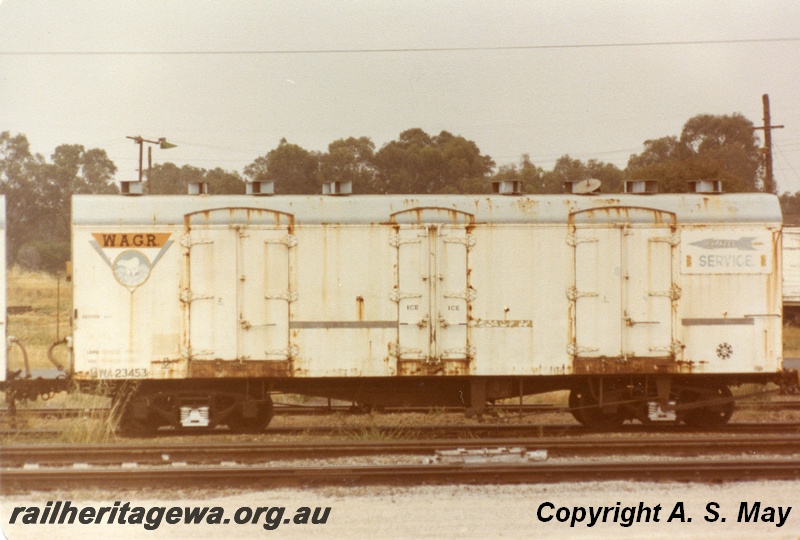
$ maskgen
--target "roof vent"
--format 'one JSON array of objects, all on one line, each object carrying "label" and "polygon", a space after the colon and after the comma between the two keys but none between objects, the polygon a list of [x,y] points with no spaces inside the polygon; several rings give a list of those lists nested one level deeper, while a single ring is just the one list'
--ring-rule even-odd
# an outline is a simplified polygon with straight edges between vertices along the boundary
[{"label": "roof vent", "polygon": [[496,180],[492,182],[492,193],[496,194],[511,195],[518,195],[522,194],[522,181],[516,180]]},{"label": "roof vent", "polygon": [[143,182],[137,181],[120,181],[120,193],[127,196],[138,195],[143,195]]},{"label": "roof vent", "polygon": [[565,193],[579,194],[584,195],[589,195],[598,193],[601,187],[602,183],[599,179],[590,178],[588,179],[577,181],[565,181],[563,185]]},{"label": "roof vent", "polygon": [[196,181],[190,181],[188,184],[188,194],[193,195],[208,195],[209,191],[208,182]]},{"label": "roof vent", "polygon": [[246,194],[250,195],[261,196],[269,196],[274,195],[274,181],[255,181],[251,182],[246,182]]},{"label": "roof vent", "polygon": [[348,180],[346,181],[329,181],[323,182],[322,187],[322,193],[325,195],[350,195],[352,192],[352,182]]},{"label": "roof vent", "polygon": [[722,180],[694,180],[689,182],[692,191],[696,193],[705,193],[709,194],[718,193],[722,193]]},{"label": "roof vent", "polygon": [[651,194],[658,193],[658,182],[654,180],[626,180],[624,183],[624,193],[643,194]]}]

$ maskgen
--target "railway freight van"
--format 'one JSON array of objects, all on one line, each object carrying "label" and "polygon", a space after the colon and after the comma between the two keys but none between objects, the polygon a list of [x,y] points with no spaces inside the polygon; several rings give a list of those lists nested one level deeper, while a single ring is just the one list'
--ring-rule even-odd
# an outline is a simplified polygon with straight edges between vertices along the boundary
[{"label": "railway freight van", "polygon": [[781,214],[777,198],[767,194],[577,194],[530,196],[518,194],[357,196],[334,190],[319,196],[73,196],[73,304],[70,377],[86,387],[121,395],[126,384],[126,418],[138,428],[227,425],[242,430],[263,430],[272,415],[271,392],[279,391],[346,399],[369,405],[455,405],[480,414],[486,402],[553,390],[569,390],[575,417],[586,425],[665,418],[692,423],[726,422],[733,410],[732,385],[774,381],[781,371]]}]

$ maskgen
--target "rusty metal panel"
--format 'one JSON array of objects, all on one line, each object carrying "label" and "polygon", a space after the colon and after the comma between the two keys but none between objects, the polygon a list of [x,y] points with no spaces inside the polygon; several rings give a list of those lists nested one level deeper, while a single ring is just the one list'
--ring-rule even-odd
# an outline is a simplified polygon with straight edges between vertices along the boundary
[{"label": "rusty metal panel", "polygon": [[580,227],[575,232],[575,285],[570,294],[575,304],[575,343],[573,354],[579,357],[622,357],[623,323],[622,289],[621,284],[623,270],[621,260],[620,230],[615,227]]},{"label": "rusty metal panel", "polygon": [[437,232],[435,257],[436,271],[435,279],[436,295],[435,317],[436,321],[436,348],[435,359],[444,362],[455,360],[469,361],[474,354],[471,350],[468,333],[468,312],[470,304],[477,295],[475,289],[471,287],[468,281],[468,254],[474,243],[474,238],[468,234],[466,228],[462,227],[443,225],[438,228]]},{"label": "rusty metal panel", "polygon": [[432,293],[434,274],[431,265],[433,261],[431,256],[432,242],[431,236],[435,234],[435,228],[422,226],[403,226],[398,229],[395,243],[397,248],[397,283],[394,293],[398,306],[398,339],[396,355],[399,362],[414,360],[427,362],[432,354],[431,347],[434,340],[436,322],[430,321],[434,298]]},{"label": "rusty metal panel", "polygon": [[655,358],[660,357],[674,357],[673,336],[673,308],[679,296],[678,289],[673,280],[673,244],[678,242],[669,227],[651,227],[643,228],[631,227],[622,229],[623,266],[622,285],[622,332],[623,338],[622,347],[623,357]]},{"label": "rusty metal panel", "polygon": [[397,342],[398,309],[393,297],[396,275],[395,248],[393,244],[395,229],[388,225],[359,226],[298,225],[295,230],[297,242],[291,268],[292,287],[297,290],[297,300],[293,303],[289,325],[292,346],[297,349],[293,361],[293,377],[391,376],[396,374],[396,361],[392,356],[391,345]]},{"label": "rusty metal panel", "polygon": [[468,310],[475,293],[468,283],[468,251],[474,240],[463,225],[427,224],[423,226],[402,225],[398,227],[394,243],[397,248],[398,279],[394,295],[398,303],[398,341],[396,347],[396,355],[399,364],[409,361],[416,362],[413,368],[398,367],[400,373],[432,371],[456,374],[469,374],[469,361],[473,355],[469,342]]},{"label": "rusty metal panel", "polygon": [[[764,194],[721,195],[495,197],[490,196],[284,197],[75,197],[73,234],[74,286],[74,337],[76,370],[86,376],[137,378],[255,376],[331,377],[335,376],[568,374],[576,370],[672,369],[682,372],[746,372],[778,370],[781,296],[778,199]],[[730,250],[756,245],[758,271],[716,274],[696,272],[685,263],[688,254],[697,265],[705,247],[690,244],[704,241],[707,231],[711,240],[742,241]],[[732,321],[753,320],[739,329]],[[705,244],[721,250],[726,242]]]},{"label": "rusty metal panel", "polygon": [[188,344],[183,355],[191,361],[217,359],[238,360],[237,289],[237,249],[236,232],[226,228],[214,228],[205,227],[194,229],[181,240],[185,251],[184,262],[188,271],[188,281],[182,286],[181,299],[188,308],[188,324],[185,328],[184,342]]},{"label": "rusty metal panel", "polygon": [[[623,364],[634,359],[661,358],[674,359],[679,348],[673,328],[677,313],[676,303],[680,290],[674,279],[675,263],[674,247],[679,243],[675,214],[650,208],[618,206],[582,211],[570,216],[572,234],[568,240],[574,246],[575,284],[568,294],[574,303],[574,342],[570,348],[576,359],[576,370],[580,361],[595,358],[603,360],[616,359]],[[597,364],[592,362],[583,362],[581,370]]]},{"label": "rusty metal panel", "polygon": [[774,372],[780,367],[782,326],[781,319],[780,233],[778,225],[765,225],[759,226],[732,223],[726,227],[718,224],[706,226],[691,225],[682,229],[680,246],[681,298],[678,304],[678,317],[683,361],[692,365],[694,372],[721,373]]},{"label": "rusty metal panel", "polygon": [[181,362],[181,310],[178,298],[180,251],[177,241],[180,236],[180,229],[157,226],[122,226],[107,224],[96,226],[74,226],[72,239],[73,281],[73,354],[76,376],[99,378],[168,378],[185,376],[186,364]]},{"label": "rusty metal panel", "polygon": [[682,231],[681,240],[682,249],[681,270],[683,274],[732,275],[759,274],[769,274],[773,272],[775,257],[773,251],[772,232],[766,228],[743,227],[732,225],[729,229],[711,228],[689,228]]},{"label": "rusty metal panel", "polygon": [[649,375],[667,373],[692,373],[691,367],[681,362],[676,362],[670,358],[613,358],[600,357],[596,358],[577,358],[574,363],[574,374],[588,375],[642,374]]},{"label": "rusty metal panel", "polygon": [[[516,225],[478,225],[469,232],[475,243],[469,250],[469,286],[475,290],[475,297],[469,304],[469,344],[475,351],[470,373],[485,375],[524,375],[540,373],[557,364],[562,365],[566,351],[564,344],[567,334],[567,306],[562,283],[563,273],[552,271],[554,262],[564,258],[563,240],[565,228],[540,228]],[[547,330],[539,335],[539,328]]]},{"label": "rusty metal panel", "polygon": [[800,306],[800,227],[784,227],[782,231],[782,259],[783,281],[782,289],[783,303],[787,305]]},{"label": "rusty metal panel", "polygon": [[[281,225],[274,214],[227,208],[208,212],[207,223],[194,219],[182,239],[186,280],[182,287],[181,299],[188,308],[188,323],[185,327],[184,341],[188,344],[185,355],[192,362],[199,360],[255,361],[262,360],[285,361],[292,358],[289,342],[289,307],[296,293],[290,289],[289,268],[289,254],[297,239],[291,234],[289,225]],[[233,217],[231,225],[216,224],[212,216],[221,213]],[[247,214],[247,220],[234,219],[241,214]]]},{"label": "rusty metal panel", "polygon": [[217,360],[193,360],[190,365],[189,376],[195,378],[246,378],[269,377],[291,377],[291,363],[287,361],[258,361],[236,362]]}]

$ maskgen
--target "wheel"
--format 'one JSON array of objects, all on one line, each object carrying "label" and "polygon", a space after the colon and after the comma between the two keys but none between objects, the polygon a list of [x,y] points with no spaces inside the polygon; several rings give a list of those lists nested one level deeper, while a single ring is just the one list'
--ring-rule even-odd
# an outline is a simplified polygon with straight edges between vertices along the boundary
[{"label": "wheel", "polygon": [[[730,420],[735,408],[735,403],[732,401],[720,404],[715,404],[705,407],[687,410],[683,417],[683,422],[687,425],[693,427],[715,427],[724,425]],[[684,403],[689,403],[699,401],[709,401],[717,399],[732,397],[732,391],[726,386],[719,386],[710,390],[687,392],[688,396]]]},{"label": "wheel", "polygon": [[586,425],[585,421],[581,413],[580,407],[581,399],[581,390],[574,389],[569,393],[568,405],[570,412],[576,421],[583,425]]},{"label": "wheel", "polygon": [[[264,431],[270,422],[273,416],[273,405],[271,399],[265,400],[249,400],[242,402],[240,408],[229,417],[227,421],[228,427],[233,431],[239,433],[260,433]],[[244,414],[244,409],[250,407],[255,407],[255,415]]]},{"label": "wheel", "polygon": [[580,423],[588,427],[603,428],[617,427],[624,423],[627,417],[623,411],[619,408],[614,412],[604,412],[600,406],[598,400],[593,397],[588,389],[584,387],[579,387],[572,390],[569,397],[569,407],[574,418]]},{"label": "wheel", "polygon": [[118,430],[123,436],[142,437],[146,437],[153,436],[159,428],[159,424],[155,419],[152,414],[148,413],[142,418],[140,409],[138,414],[134,414],[134,410],[138,407],[139,409],[147,406],[146,400],[140,399],[136,400],[132,400],[125,409],[119,419],[118,426]]}]

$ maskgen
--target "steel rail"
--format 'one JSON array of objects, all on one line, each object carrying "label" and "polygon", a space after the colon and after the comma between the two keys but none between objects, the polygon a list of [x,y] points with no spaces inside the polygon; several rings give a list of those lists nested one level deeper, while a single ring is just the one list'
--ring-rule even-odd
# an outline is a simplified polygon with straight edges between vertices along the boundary
[{"label": "steel rail", "polygon": [[[603,434],[696,434],[701,433],[726,434],[746,434],[751,433],[774,434],[785,434],[800,433],[800,422],[733,422],[719,427],[699,428],[678,424],[625,424],[620,426],[604,428],[595,428],[574,424],[540,424],[520,423],[486,424],[394,425],[331,426],[317,425],[304,426],[298,425],[268,427],[260,436],[329,436],[351,438],[389,437],[394,439],[447,438],[485,438],[502,436],[531,437]],[[169,428],[160,429],[146,436],[146,438],[176,436],[188,439],[207,437],[232,436],[236,434],[225,428],[220,427],[212,430],[201,428],[188,428],[177,430]],[[43,429],[8,428],[0,430],[0,437],[33,436],[40,438],[57,437],[60,432],[56,429]]]},{"label": "steel rail", "polygon": [[[800,433],[800,422],[778,422],[772,423],[734,422],[722,426],[706,428],[697,428],[679,424],[625,424],[620,426],[604,428],[594,428],[573,423],[567,424],[489,423],[433,425],[383,425],[349,426],[269,426],[264,433],[271,435],[300,435],[356,437],[363,436],[387,436],[396,438],[430,436],[445,438],[508,436],[549,436],[628,433]],[[180,433],[176,430],[161,430],[159,435]]]},{"label": "steel rail", "polygon": [[205,486],[243,487],[247,486],[372,485],[471,484],[505,484],[573,482],[621,480],[640,481],[687,481],[704,482],[779,479],[787,480],[800,478],[800,459],[737,460],[699,460],[660,461],[588,462],[460,465],[340,466],[323,467],[199,466],[125,467],[37,469],[8,470],[3,472],[1,488],[3,492],[84,487],[135,488],[169,485],[178,488]]},{"label": "steel rail", "polygon": [[[274,411],[276,415],[299,416],[322,416],[334,413],[360,415],[369,414],[370,410],[364,410],[354,406],[334,405],[330,406],[320,405],[293,405],[274,403]],[[69,418],[90,418],[108,415],[110,411],[109,407],[91,408],[76,408],[41,407],[37,408],[19,408],[14,412],[18,416],[27,416]],[[539,413],[569,413],[571,409],[549,404],[534,404],[512,405],[495,405],[487,407],[485,415],[502,414],[509,415]],[[800,410],[800,400],[777,400],[775,401],[737,401],[737,410],[765,410],[769,411]],[[374,410],[380,414],[401,414],[405,413],[428,414],[433,412],[458,414],[464,411],[464,407],[382,407]],[[0,418],[11,418],[11,413],[6,409],[0,408]]]},{"label": "steel rail", "polygon": [[[359,415],[368,414],[370,410],[348,405],[333,405],[329,406],[321,405],[293,405],[278,403],[273,403],[273,410],[276,415],[304,416],[309,415],[350,414]],[[46,407],[36,408],[17,408],[14,414],[21,416],[88,417],[104,416],[110,414],[110,408],[106,407],[90,408]],[[497,405],[487,407],[486,414],[502,413],[507,414],[545,412],[569,412],[569,410],[550,404],[525,404],[521,405]],[[465,407],[380,407],[372,410],[381,414],[397,414],[406,413],[429,414],[435,412],[463,414]],[[0,408],[0,414],[6,418],[12,416],[8,409]]]},{"label": "steel rail", "polygon": [[544,450],[552,457],[627,455],[657,455],[742,454],[767,453],[800,454],[800,435],[724,437],[715,436],[695,437],[610,438],[606,437],[568,438],[514,438],[471,440],[449,440],[445,439],[396,441],[253,443],[164,444],[144,445],[137,444],[53,445],[7,445],[0,454],[0,467],[8,469],[26,466],[62,466],[77,463],[99,465],[126,463],[136,463],[142,465],[162,465],[169,462],[216,464],[224,462],[254,463],[277,459],[299,459],[386,455],[433,455],[435,451],[444,449],[525,448],[529,450]]}]

